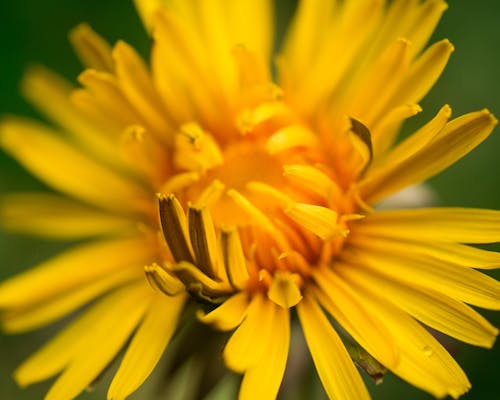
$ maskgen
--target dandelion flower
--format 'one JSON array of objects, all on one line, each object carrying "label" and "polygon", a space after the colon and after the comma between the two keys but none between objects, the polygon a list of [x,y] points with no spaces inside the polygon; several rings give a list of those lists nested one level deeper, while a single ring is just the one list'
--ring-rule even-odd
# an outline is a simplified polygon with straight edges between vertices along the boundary
[{"label": "dandelion flower", "polygon": [[3,329],[12,333],[42,327],[88,304],[69,324],[14,372],[20,386],[58,376],[45,398],[52,400],[75,398],[124,350],[108,392],[108,399],[125,399],[146,380],[182,323],[185,308],[197,305],[197,324],[205,324],[217,331],[231,331],[221,356],[228,368],[242,375],[240,399],[271,399],[277,396],[287,363],[292,317],[297,318],[324,389],[330,398],[360,400],[370,396],[347,349],[352,346],[369,354],[367,370],[376,362],[415,386],[437,397],[459,397],[471,387],[465,373],[424,325],[469,344],[491,348],[498,331],[470,306],[500,309],[500,283],[476,270],[498,268],[500,254],[472,246],[500,241],[500,211],[477,209],[447,208],[377,211],[376,203],[410,185],[420,183],[444,170],[487,138],[497,121],[486,109],[451,119],[451,107],[445,104],[431,120],[402,142],[396,142],[402,122],[421,111],[418,103],[440,76],[454,48],[446,39],[425,47],[447,4],[442,1],[301,1],[277,57],[273,57],[273,5],[271,0],[234,1],[136,0],[137,9],[153,41],[149,63],[144,62],[131,46],[121,41],[112,47],[85,24],[71,32],[71,40],[85,67],[77,89],[42,67],[30,71],[23,82],[24,95],[53,121],[53,128],[23,118],[5,117],[1,125],[0,146],[34,175],[54,189],[54,193],[12,194],[1,201],[2,224],[15,231],[65,240],[79,239],[82,243],[0,285]]}]

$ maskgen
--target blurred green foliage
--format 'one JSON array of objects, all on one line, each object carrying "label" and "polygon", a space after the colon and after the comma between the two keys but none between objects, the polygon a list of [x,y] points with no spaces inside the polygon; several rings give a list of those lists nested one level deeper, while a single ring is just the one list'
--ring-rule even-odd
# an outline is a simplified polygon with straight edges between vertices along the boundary
[{"label": "blurred green foliage", "polygon": [[[57,71],[73,81],[81,70],[67,40],[67,32],[80,22],[86,21],[111,42],[123,39],[133,44],[142,54],[147,54],[148,42],[144,31],[134,11],[131,1],[115,0],[100,1],[96,0],[2,0],[0,4],[0,113],[37,116],[36,112],[20,96],[18,87],[24,69],[32,63],[40,63]],[[442,78],[422,103],[423,113],[410,122],[410,127],[416,126],[431,117],[443,103],[449,103],[453,108],[455,116],[485,107],[500,115],[500,82],[498,75],[500,68],[500,2],[493,0],[453,0],[432,40],[448,37],[457,48]],[[500,208],[500,130],[498,127],[488,141],[447,171],[435,178],[430,182],[438,194],[442,205]],[[43,383],[24,390],[17,388],[10,376],[14,368],[53,333],[54,327],[19,336],[0,335],[0,400],[26,400],[42,398],[49,384]],[[474,389],[463,398],[478,400],[499,398],[500,392],[500,344],[490,351],[452,342],[456,357],[469,375]],[[0,232],[0,279],[22,270],[56,252],[61,248],[58,244]],[[4,154],[0,152],[0,192],[33,190],[44,187]],[[375,388],[369,383],[374,399],[430,399],[424,394],[395,378],[388,375],[383,384]],[[283,31],[286,18],[293,8],[294,1],[278,0],[279,30]],[[105,399],[103,388],[94,393],[82,395],[82,399]],[[484,312],[496,326],[500,325],[499,313]],[[147,388],[134,398],[146,398]]]}]

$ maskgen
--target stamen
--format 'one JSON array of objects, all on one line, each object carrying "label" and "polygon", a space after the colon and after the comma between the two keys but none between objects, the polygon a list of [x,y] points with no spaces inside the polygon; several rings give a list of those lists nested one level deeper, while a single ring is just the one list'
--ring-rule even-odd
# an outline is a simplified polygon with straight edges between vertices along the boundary
[{"label": "stamen", "polygon": [[178,263],[168,267],[184,284],[188,292],[196,298],[204,301],[208,301],[213,303],[217,303],[221,301],[226,297],[235,291],[227,281],[217,281],[209,277],[196,266],[191,263],[185,261]]},{"label": "stamen", "polygon": [[201,208],[190,206],[188,212],[188,223],[190,240],[195,256],[197,266],[208,276],[212,278],[217,278],[219,277],[217,269],[217,246],[215,228],[210,214],[206,208]]},{"label": "stamen", "polygon": [[181,205],[173,194],[165,195],[159,194],[159,203],[160,221],[165,239],[176,262],[186,261],[192,263],[193,261],[192,251],[188,239],[187,221]]},{"label": "stamen", "polygon": [[218,180],[214,180],[202,193],[197,200],[196,205],[200,207],[207,207],[209,208],[215,204],[219,200],[223,193],[225,188],[224,184]]},{"label": "stamen", "polygon": [[234,226],[229,228],[225,228],[221,230],[221,245],[224,264],[230,281],[233,286],[238,289],[244,289],[249,279],[249,274],[239,235],[237,230]]},{"label": "stamen", "polygon": [[279,130],[268,139],[266,143],[265,148],[271,155],[294,148],[301,147],[310,148],[318,145],[318,137],[310,130],[302,125],[290,125]]},{"label": "stamen", "polygon": [[196,182],[200,179],[200,175],[195,172],[186,172],[184,173],[180,173],[175,175],[164,183],[161,187],[160,190],[161,193],[176,193],[190,186]]},{"label": "stamen", "polygon": [[180,131],[176,136],[175,144],[176,150],[174,158],[174,163],[178,168],[193,171],[204,172],[223,163],[223,158],[222,153],[213,137],[202,129],[197,123],[189,123],[182,126]]},{"label": "stamen", "polygon": [[181,281],[176,278],[168,273],[165,269],[161,268],[158,264],[154,263],[152,265],[143,267],[148,281],[153,288],[160,291],[165,294],[169,296],[173,296],[179,293],[184,290],[184,286]]}]

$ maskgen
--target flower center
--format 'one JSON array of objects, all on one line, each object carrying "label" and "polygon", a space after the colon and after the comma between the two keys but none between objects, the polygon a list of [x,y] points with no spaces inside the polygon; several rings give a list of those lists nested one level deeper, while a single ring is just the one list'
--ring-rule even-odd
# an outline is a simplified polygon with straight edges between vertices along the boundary
[{"label": "flower center", "polygon": [[[176,276],[192,295],[201,300],[216,301],[238,290],[265,291],[272,300],[283,306],[293,306],[301,298],[301,288],[310,278],[315,267],[330,263],[335,254],[339,252],[348,233],[348,221],[356,217],[351,212],[356,208],[353,194],[339,186],[316,133],[290,116],[283,118],[289,112],[281,102],[258,105],[255,110],[245,110],[240,115],[236,140],[222,140],[193,122],[182,126],[175,140],[174,166],[178,172],[163,186],[160,197],[160,215],[164,235],[173,259],[165,259],[167,273]],[[152,269],[149,273],[151,280],[159,280],[163,272]]]}]

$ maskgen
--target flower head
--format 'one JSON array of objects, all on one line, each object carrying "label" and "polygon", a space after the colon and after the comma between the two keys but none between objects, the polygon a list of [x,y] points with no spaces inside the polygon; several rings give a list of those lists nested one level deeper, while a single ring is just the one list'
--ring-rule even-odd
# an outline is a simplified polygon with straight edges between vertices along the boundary
[{"label": "flower head", "polygon": [[421,111],[418,104],[440,75],[454,47],[446,39],[424,48],[446,5],[443,1],[301,1],[276,61],[276,77],[272,72],[273,25],[271,0],[234,1],[136,0],[137,9],[153,39],[149,66],[126,42],[111,47],[85,24],[71,32],[72,43],[87,69],[79,76],[80,88],[74,88],[44,69],[31,70],[24,82],[25,95],[58,126],[52,128],[21,118],[6,118],[1,126],[0,145],[29,170],[60,194],[10,194],[2,204],[3,223],[14,230],[62,239],[83,239],[87,241],[0,285],[4,329],[14,332],[37,328],[91,303],[79,316],[16,370],[15,377],[22,386],[60,374],[47,395],[47,399],[71,399],[92,383],[124,347],[125,353],[108,391],[108,399],[125,399],[147,379],[194,304],[197,321],[220,331],[232,331],[221,355],[229,369],[243,375],[239,395],[241,399],[276,398],[287,362],[294,309],[326,394],[331,398],[363,400],[370,397],[352,358],[375,379],[387,369],[436,397],[463,395],[471,386],[460,367],[423,324],[474,346],[492,347],[498,331],[467,304],[489,309],[500,309],[500,283],[476,270],[498,268],[500,255],[470,245],[500,241],[500,211],[455,208],[377,211],[376,203],[406,187],[426,180],[454,163],[487,138],[497,121],[486,109],[451,119],[451,108],[445,104],[431,120],[406,139],[395,144],[402,122]]}]

